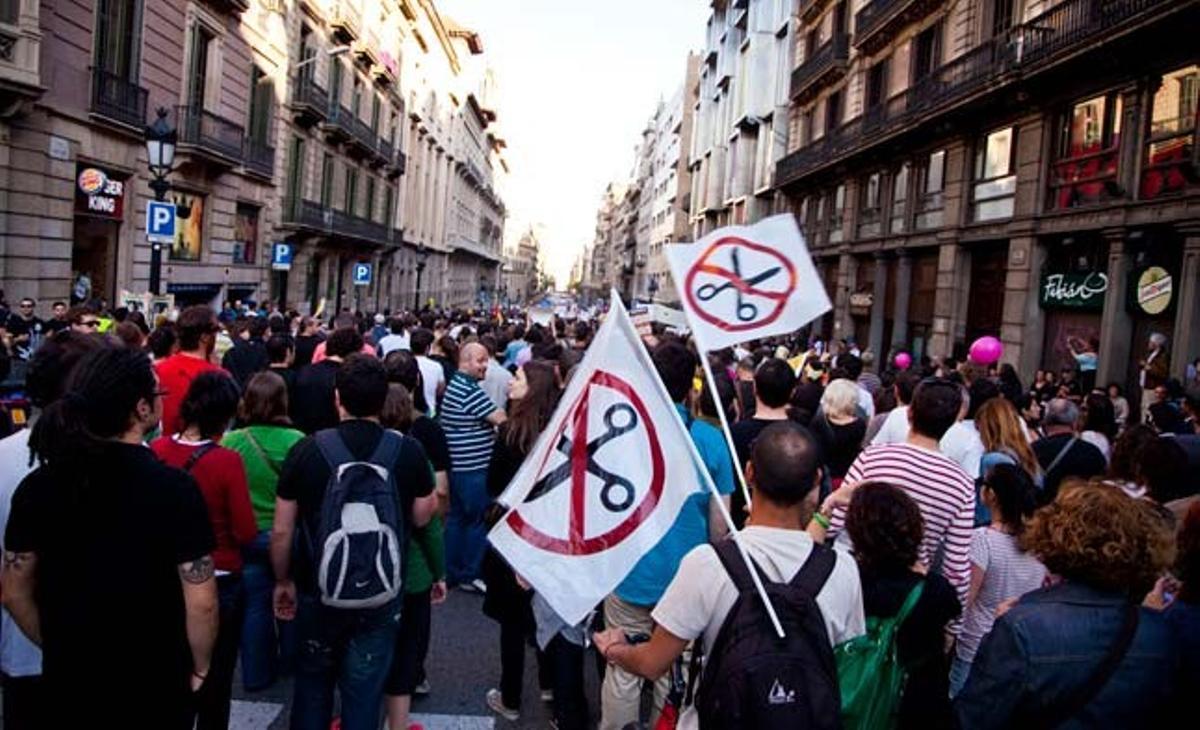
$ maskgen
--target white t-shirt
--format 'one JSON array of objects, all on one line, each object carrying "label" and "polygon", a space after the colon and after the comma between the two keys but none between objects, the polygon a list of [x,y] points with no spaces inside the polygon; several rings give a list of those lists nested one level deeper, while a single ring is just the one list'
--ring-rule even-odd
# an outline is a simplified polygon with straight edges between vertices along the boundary
[{"label": "white t-shirt", "polygon": [[979,479],[980,462],[985,450],[973,420],[968,420],[957,421],[943,436],[939,443],[940,449],[943,454],[955,462],[973,479]]},{"label": "white t-shirt", "polygon": [[[0,541],[6,528],[11,508],[12,497],[20,482],[32,471],[29,465],[29,440],[31,429],[27,428],[0,440]],[[0,609],[0,671],[11,677],[35,676],[42,674],[42,657],[40,649],[24,635],[7,610]]]},{"label": "white t-shirt", "polygon": [[380,339],[379,343],[380,357],[385,357],[391,352],[397,350],[410,350],[410,336],[406,333],[400,334],[389,334]]},{"label": "white t-shirt", "polygon": [[1110,461],[1111,457],[1111,445],[1107,437],[1103,434],[1096,431],[1088,430],[1080,433],[1080,439],[1095,446],[1099,449],[1104,456],[1106,463]]},{"label": "white t-shirt", "polygon": [[488,366],[484,380],[479,384],[498,409],[505,409],[508,399],[508,386],[514,377],[507,369],[502,366],[494,358],[489,360]]},{"label": "white t-shirt", "polygon": [[1042,586],[1046,576],[1046,569],[1035,557],[1020,550],[1015,537],[988,527],[979,527],[973,531],[970,548],[970,562],[984,572],[983,582],[975,599],[966,609],[956,651],[959,659],[971,663],[983,638],[991,631],[999,605],[1009,599],[1019,597]]},{"label": "white t-shirt", "polygon": [[871,443],[871,445],[898,443],[906,442],[910,431],[909,414],[909,407],[901,405],[888,412],[883,424]]},{"label": "white t-shirt", "polygon": [[430,418],[436,415],[437,407],[437,395],[439,388],[445,385],[445,372],[441,365],[426,356],[418,355],[417,360],[423,382],[423,389],[426,401],[430,410],[429,414]]},{"label": "white t-shirt", "polygon": [[[654,621],[676,637],[691,641],[702,635],[706,648],[714,645],[721,626],[738,597],[738,592],[711,545],[703,544],[690,551],[683,559],[675,576],[651,614]],[[836,562],[832,572],[816,599],[833,646],[866,633],[861,585],[856,563],[847,551],[835,547]],[[765,578],[774,582],[790,582],[813,550],[813,540],[802,530],[749,526],[738,535],[748,553],[762,570]],[[688,708],[680,718],[678,728],[697,728],[698,722],[694,708]]]}]

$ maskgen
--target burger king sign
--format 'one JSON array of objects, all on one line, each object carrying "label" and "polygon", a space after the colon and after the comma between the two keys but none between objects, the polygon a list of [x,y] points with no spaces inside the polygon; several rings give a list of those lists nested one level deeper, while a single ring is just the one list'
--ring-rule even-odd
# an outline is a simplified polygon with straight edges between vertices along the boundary
[{"label": "burger king sign", "polygon": [[120,220],[123,216],[124,182],[113,178],[110,174],[100,168],[89,166],[80,166],[77,176],[76,211],[83,214]]}]

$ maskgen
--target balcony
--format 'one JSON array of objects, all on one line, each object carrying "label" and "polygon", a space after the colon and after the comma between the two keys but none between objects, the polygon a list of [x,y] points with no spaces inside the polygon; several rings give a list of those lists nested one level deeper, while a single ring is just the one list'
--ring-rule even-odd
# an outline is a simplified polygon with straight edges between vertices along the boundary
[{"label": "balcony", "polygon": [[293,198],[284,201],[283,218],[284,224],[313,233],[331,236],[349,237],[375,244],[399,243],[399,238],[396,231],[383,224],[322,205],[314,201]]},{"label": "balcony", "polygon": [[855,14],[854,45],[861,48],[864,53],[871,54],[883,47],[902,28],[920,20],[937,8],[944,4],[944,0],[873,0]]},{"label": "balcony", "polygon": [[[900,94],[867,110],[861,115],[781,159],[776,168],[776,186],[789,185],[802,177],[886,140],[961,105],[981,92],[1045,70],[1066,54],[1093,48],[1122,30],[1121,26],[1134,19],[1144,19],[1148,11],[1157,8],[1168,9],[1173,5],[1167,0],[1068,0],[1032,20],[984,43],[941,66]],[[906,4],[898,0],[876,0],[872,5],[894,3]]]},{"label": "balcony", "polygon": [[346,107],[331,101],[328,105],[324,120],[320,124],[320,128],[330,142],[348,142],[351,137],[351,121],[355,117]]},{"label": "balcony", "polygon": [[810,23],[818,18],[828,3],[828,0],[800,0],[799,4],[798,13],[801,20],[805,23]]},{"label": "balcony", "polygon": [[848,67],[850,39],[847,34],[837,33],[813,52],[805,62],[793,70],[790,83],[790,96],[795,103],[804,104],[824,87],[839,80],[845,73]]},{"label": "balcony", "polygon": [[404,174],[406,170],[406,162],[407,158],[405,153],[397,149],[392,159],[387,168],[387,174],[389,178],[393,179]]},{"label": "balcony", "polygon": [[327,111],[330,105],[328,95],[325,89],[318,85],[310,75],[302,75],[297,79],[294,89],[291,105],[294,121],[302,126],[306,127],[325,120]]},{"label": "balcony", "polygon": [[244,130],[242,126],[205,109],[199,105],[182,105],[177,108],[177,124],[179,147],[184,153],[189,150],[211,162],[232,166],[242,161],[244,138]]},{"label": "balcony", "polygon": [[44,90],[40,78],[40,54],[39,3],[35,0],[8,0],[0,5],[0,104],[4,110],[2,116],[16,110],[21,102],[39,98]]},{"label": "balcony", "polygon": [[363,121],[356,115],[343,108],[347,115],[343,121],[349,133],[350,153],[356,153],[361,157],[367,158],[376,156],[379,138],[367,123]]},{"label": "balcony", "polygon": [[250,6],[250,0],[208,0],[208,2],[218,10],[236,15],[240,15],[243,12],[248,10]]},{"label": "balcony", "polygon": [[390,141],[380,137],[378,141],[376,152],[376,159],[374,163],[376,166],[387,165],[391,165],[394,155],[394,147]]},{"label": "balcony", "polygon": [[341,41],[348,43],[355,41],[360,37],[361,21],[361,11],[356,7],[352,6],[349,0],[333,0],[329,3],[328,16],[328,24],[334,36]]},{"label": "balcony", "polygon": [[138,128],[139,132],[145,124],[148,92],[137,84],[125,78],[94,67],[92,74],[92,85],[91,112],[123,124]]},{"label": "balcony", "polygon": [[266,142],[247,137],[244,141],[243,148],[243,164],[247,171],[251,173],[270,180],[274,173],[275,148]]}]

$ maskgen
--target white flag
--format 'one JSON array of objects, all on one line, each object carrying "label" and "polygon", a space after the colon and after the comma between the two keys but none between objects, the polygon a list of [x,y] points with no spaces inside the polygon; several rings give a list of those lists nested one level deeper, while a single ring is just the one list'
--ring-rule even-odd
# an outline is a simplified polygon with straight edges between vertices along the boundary
[{"label": "white flag", "polygon": [[829,310],[831,304],[792,215],[784,214],[765,219],[751,226],[733,226],[716,230],[695,243],[666,245],[666,253],[682,304],[691,323],[694,335],[704,351],[720,349],[750,340],[793,332]]},{"label": "white flag", "polygon": [[619,298],[614,296],[612,306],[543,433],[499,501],[513,507],[488,535],[492,544],[519,574],[535,587],[564,621],[578,623],[629,574],[641,557],[651,550],[670,529],[688,495],[703,489],[687,433]]}]

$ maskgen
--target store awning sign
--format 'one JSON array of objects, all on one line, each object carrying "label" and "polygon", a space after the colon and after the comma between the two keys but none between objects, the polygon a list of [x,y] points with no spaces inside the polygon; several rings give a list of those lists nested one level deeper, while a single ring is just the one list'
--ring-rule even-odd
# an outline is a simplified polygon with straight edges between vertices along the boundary
[{"label": "store awning sign", "polygon": [[98,217],[117,220],[123,220],[124,182],[113,178],[110,174],[101,168],[89,166],[79,166],[76,182],[75,208],[77,213]]},{"label": "store awning sign", "polygon": [[1105,296],[1108,289],[1108,278],[1105,273],[1096,271],[1088,272],[1048,273],[1043,275],[1040,290],[1040,303],[1043,308],[1048,309],[1102,310]]},{"label": "store awning sign", "polygon": [[1173,295],[1173,281],[1171,276],[1164,268],[1157,266],[1151,266],[1142,270],[1135,283],[1136,289],[1136,305],[1147,314],[1154,315],[1162,314],[1170,307]]}]

